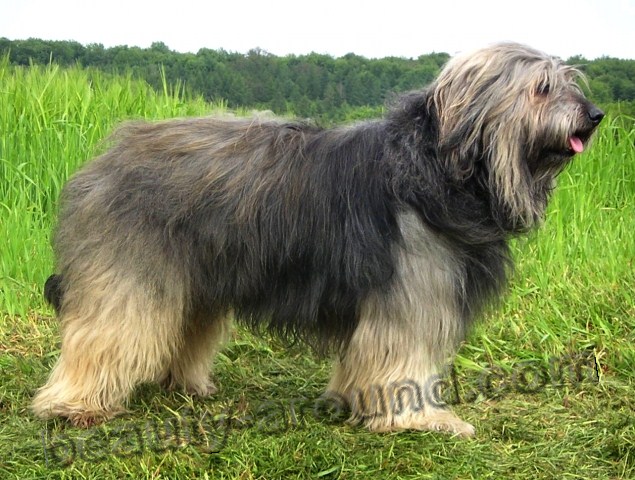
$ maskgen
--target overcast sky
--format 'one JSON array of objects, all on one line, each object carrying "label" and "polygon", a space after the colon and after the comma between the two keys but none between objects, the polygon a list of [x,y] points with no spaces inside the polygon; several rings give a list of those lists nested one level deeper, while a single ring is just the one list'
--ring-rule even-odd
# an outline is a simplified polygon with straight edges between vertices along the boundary
[{"label": "overcast sky", "polygon": [[0,0],[0,37],[15,39],[37,38],[78,41],[83,44],[100,43],[107,47],[122,45],[148,47],[153,41],[163,41],[171,50],[195,52],[200,48],[223,49],[242,53],[257,47],[277,55],[317,52],[338,56],[351,52],[371,58],[390,56],[413,57],[436,51],[454,54],[499,41],[518,41],[564,58],[579,54],[589,59],[605,56],[635,59],[635,0],[585,0],[563,1],[532,0],[520,2],[512,0],[362,0],[210,0],[206,1],[182,0],[118,0],[102,1],[80,0]]}]

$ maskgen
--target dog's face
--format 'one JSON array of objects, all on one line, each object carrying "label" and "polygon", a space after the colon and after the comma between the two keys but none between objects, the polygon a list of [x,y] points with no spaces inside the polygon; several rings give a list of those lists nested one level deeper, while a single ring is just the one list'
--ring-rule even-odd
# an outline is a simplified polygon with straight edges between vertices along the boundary
[{"label": "dog's face", "polygon": [[456,57],[448,63],[433,86],[432,101],[439,119],[439,151],[457,181],[463,181],[477,174],[485,175],[493,198],[506,217],[511,219],[511,230],[522,230],[530,227],[541,217],[556,176],[574,155],[583,151],[596,127],[604,116],[603,112],[586,99],[577,83],[581,76],[580,72],[555,58],[518,44],[500,44],[468,55]]},{"label": "dog's face", "polygon": [[576,81],[581,77],[577,70],[557,63],[536,85],[532,85],[530,91],[532,107],[537,113],[528,116],[527,132],[535,132],[534,148],[526,154],[530,170],[534,175],[544,168],[561,168],[575,155],[583,152],[597,126],[605,115],[601,110],[585,98]]}]

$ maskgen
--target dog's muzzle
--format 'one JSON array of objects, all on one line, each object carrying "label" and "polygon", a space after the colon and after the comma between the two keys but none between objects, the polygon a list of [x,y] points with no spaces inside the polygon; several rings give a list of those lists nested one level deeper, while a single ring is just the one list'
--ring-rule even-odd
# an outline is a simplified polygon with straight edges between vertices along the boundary
[{"label": "dog's muzzle", "polygon": [[571,156],[583,152],[586,144],[595,129],[605,116],[604,112],[592,103],[586,102],[584,106],[586,113],[586,118],[584,118],[585,125],[568,138],[568,152]]}]

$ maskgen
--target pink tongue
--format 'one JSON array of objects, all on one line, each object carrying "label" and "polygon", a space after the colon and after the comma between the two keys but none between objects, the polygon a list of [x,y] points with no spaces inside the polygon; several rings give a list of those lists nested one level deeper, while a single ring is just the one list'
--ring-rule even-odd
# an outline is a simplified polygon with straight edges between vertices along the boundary
[{"label": "pink tongue", "polygon": [[581,139],[575,136],[573,136],[569,138],[569,143],[571,148],[575,153],[579,153],[583,152],[584,148],[583,141],[582,143]]}]

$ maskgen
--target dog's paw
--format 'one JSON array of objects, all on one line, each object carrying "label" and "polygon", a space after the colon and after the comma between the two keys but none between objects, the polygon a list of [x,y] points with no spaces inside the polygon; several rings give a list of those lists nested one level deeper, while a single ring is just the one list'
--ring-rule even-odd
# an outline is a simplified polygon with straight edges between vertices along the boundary
[{"label": "dog's paw", "polygon": [[464,438],[470,438],[475,436],[475,427],[469,423],[462,420],[451,412],[436,412],[423,418],[421,424],[414,428],[418,430],[425,430],[449,433],[456,436]]},{"label": "dog's paw", "polygon": [[106,422],[122,412],[126,411],[122,408],[111,412],[101,411],[97,412],[93,411],[77,412],[71,412],[61,415],[66,417],[69,422],[75,427],[82,428],[90,428]]},{"label": "dog's paw", "polygon": [[197,396],[203,398],[209,397],[214,395],[219,391],[215,384],[211,381],[204,384],[193,386],[189,385],[185,387],[186,393],[193,396]]},{"label": "dog's paw", "polygon": [[367,418],[365,421],[366,426],[372,431],[379,432],[385,432],[409,430],[430,431],[447,433],[464,438],[475,437],[475,430],[474,426],[462,420],[450,411],[436,410],[425,414],[419,413],[396,416],[393,417],[380,415],[372,418]]}]

